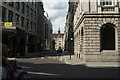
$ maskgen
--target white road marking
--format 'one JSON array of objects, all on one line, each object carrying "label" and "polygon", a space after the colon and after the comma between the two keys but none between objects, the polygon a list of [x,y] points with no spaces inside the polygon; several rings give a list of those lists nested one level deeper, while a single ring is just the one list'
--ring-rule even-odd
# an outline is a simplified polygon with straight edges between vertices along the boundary
[{"label": "white road marking", "polygon": [[44,59],[44,57],[40,58],[43,59]]},{"label": "white road marking", "polygon": [[53,74],[49,73],[37,72],[26,72],[32,74],[44,75],[52,75],[50,76],[55,75],[59,75],[57,74]]}]

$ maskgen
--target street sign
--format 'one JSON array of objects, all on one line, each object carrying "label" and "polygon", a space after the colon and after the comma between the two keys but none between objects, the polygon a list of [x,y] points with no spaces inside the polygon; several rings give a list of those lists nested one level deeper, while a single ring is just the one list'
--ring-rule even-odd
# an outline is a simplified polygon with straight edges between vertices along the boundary
[{"label": "street sign", "polygon": [[4,22],[4,28],[9,29],[17,29],[15,28],[17,27],[13,26],[13,22]]},{"label": "street sign", "polygon": [[13,25],[13,23],[11,22],[5,22],[4,25],[5,27],[9,27]]}]

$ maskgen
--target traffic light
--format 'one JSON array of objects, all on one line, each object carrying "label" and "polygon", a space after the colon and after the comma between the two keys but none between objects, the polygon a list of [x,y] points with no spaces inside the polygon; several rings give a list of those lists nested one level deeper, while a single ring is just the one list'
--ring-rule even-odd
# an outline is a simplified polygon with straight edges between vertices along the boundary
[{"label": "traffic light", "polygon": [[73,41],[74,39],[74,35],[73,37],[74,33],[71,33],[70,40]]},{"label": "traffic light", "polygon": [[74,38],[70,38],[71,42],[73,39]]}]

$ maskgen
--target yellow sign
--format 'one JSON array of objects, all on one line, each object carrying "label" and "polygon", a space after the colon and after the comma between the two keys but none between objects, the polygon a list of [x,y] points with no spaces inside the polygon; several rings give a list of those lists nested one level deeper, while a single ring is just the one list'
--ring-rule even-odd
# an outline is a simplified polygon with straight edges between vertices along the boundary
[{"label": "yellow sign", "polygon": [[4,26],[8,27],[12,26],[12,22],[6,22],[5,21]]}]

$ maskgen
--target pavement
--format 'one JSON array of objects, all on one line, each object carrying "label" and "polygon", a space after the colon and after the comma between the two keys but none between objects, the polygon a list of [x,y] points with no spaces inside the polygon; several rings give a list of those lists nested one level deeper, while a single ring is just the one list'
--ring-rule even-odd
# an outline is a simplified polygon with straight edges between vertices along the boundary
[{"label": "pavement", "polygon": [[[54,58],[56,57],[57,59],[61,61],[64,61],[66,64],[70,64],[70,65],[83,65],[88,67],[120,67],[120,62],[85,62],[78,58],[76,55],[71,55],[71,59],[70,59],[70,56],[69,53],[67,55],[63,55],[60,57],[60,56],[59,57],[57,55],[54,55],[54,54],[57,54],[54,52],[54,54],[51,55],[52,52],[50,53],[49,52],[38,52],[38,53],[30,53],[25,56],[26,58],[32,58],[32,57],[35,58],[35,57],[45,57],[45,56],[48,56],[49,58],[51,57],[54,56]],[[50,57],[49,56],[50,56]]]},{"label": "pavement", "polygon": [[65,55],[64,57],[64,61],[66,64],[77,65],[83,65],[89,67],[120,67],[120,62],[85,62],[81,60],[75,55],[71,55],[71,59],[70,60],[70,55]]}]

